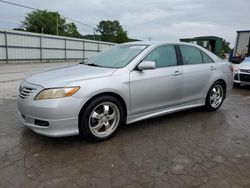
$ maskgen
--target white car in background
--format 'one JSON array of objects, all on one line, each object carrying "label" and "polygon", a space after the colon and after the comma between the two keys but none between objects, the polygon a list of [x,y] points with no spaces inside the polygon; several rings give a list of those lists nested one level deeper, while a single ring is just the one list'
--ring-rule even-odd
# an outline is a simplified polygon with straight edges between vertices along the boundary
[{"label": "white car in background", "polygon": [[240,86],[242,84],[246,85],[250,85],[250,57],[247,57],[243,62],[238,65],[235,65],[234,70],[234,85],[236,86]]}]

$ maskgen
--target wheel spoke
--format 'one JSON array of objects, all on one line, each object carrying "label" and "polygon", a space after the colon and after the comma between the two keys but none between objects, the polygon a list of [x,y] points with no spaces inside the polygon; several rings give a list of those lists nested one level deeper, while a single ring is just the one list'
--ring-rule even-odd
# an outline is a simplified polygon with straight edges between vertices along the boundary
[{"label": "wheel spoke", "polygon": [[217,106],[220,102],[220,100],[216,100],[215,105]]},{"label": "wheel spoke", "polygon": [[213,94],[216,93],[216,88],[213,88],[212,92],[213,90]]},{"label": "wheel spoke", "polygon": [[115,110],[112,114],[108,115],[107,116],[107,120],[112,120],[116,118],[116,114]]},{"label": "wheel spoke", "polygon": [[94,111],[92,115],[92,118],[100,120],[101,119],[101,115],[95,111]]},{"label": "wheel spoke", "polygon": [[219,88],[216,93],[216,94],[220,96],[221,94],[221,92]]},{"label": "wheel spoke", "polygon": [[94,130],[98,132],[103,126],[103,123],[101,121],[99,122],[98,123],[96,126],[92,127]]},{"label": "wheel spoke", "polygon": [[102,106],[104,107],[104,112],[103,113],[104,115],[108,115],[109,110],[109,106],[107,105]]},{"label": "wheel spoke", "polygon": [[210,102],[214,101],[216,99],[214,95],[213,94],[210,98]]},{"label": "wheel spoke", "polygon": [[106,131],[111,127],[109,122],[107,121],[105,124],[104,122],[105,130]]}]

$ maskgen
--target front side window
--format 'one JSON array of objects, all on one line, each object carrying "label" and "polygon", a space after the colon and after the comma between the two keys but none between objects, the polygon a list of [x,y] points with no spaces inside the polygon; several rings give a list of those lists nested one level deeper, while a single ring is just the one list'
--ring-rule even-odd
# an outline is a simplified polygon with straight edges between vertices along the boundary
[{"label": "front side window", "polygon": [[121,68],[126,66],[127,65],[138,55],[148,46],[144,45],[136,45],[133,44],[129,45],[121,45],[115,46],[107,50],[100,53],[94,57],[88,60],[85,64],[88,65],[104,67],[109,68]]},{"label": "front side window", "polygon": [[157,48],[152,51],[145,57],[143,61],[153,61],[155,62],[157,67],[164,67],[173,66],[177,65],[177,60],[175,48],[173,45],[165,45],[167,46],[162,46]]},{"label": "front side window", "polygon": [[180,46],[181,53],[182,55],[183,63],[184,65],[197,64],[202,64],[203,62],[201,54],[199,49],[194,47],[188,46]]}]

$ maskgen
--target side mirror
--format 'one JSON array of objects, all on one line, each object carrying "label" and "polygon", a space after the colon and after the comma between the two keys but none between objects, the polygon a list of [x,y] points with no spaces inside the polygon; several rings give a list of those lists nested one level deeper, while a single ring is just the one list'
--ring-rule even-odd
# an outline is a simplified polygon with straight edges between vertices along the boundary
[{"label": "side mirror", "polygon": [[148,70],[157,68],[156,67],[156,63],[153,61],[143,61],[137,66],[139,67],[137,67],[139,71]]}]

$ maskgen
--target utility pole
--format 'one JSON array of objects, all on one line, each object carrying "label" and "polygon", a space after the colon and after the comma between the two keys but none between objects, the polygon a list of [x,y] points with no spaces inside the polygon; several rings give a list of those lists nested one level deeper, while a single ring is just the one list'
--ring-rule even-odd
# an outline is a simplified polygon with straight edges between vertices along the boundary
[{"label": "utility pole", "polygon": [[56,21],[56,32],[58,37],[58,10],[57,12],[56,16],[57,14]]},{"label": "utility pole", "polygon": [[93,29],[94,33],[94,41],[95,39],[95,28]]}]

